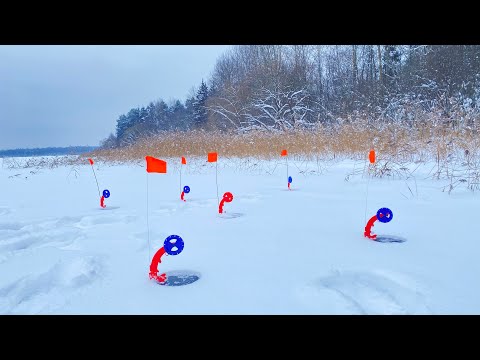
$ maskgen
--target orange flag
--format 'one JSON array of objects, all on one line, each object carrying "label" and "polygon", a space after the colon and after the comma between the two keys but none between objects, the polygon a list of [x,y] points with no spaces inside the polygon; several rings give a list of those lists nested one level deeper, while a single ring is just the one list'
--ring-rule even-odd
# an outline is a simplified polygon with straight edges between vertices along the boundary
[{"label": "orange flag", "polygon": [[181,159],[181,164],[186,164],[186,159],[187,158],[183,157]]},{"label": "orange flag", "polygon": [[94,163],[94,161],[90,158],[88,159],[91,165],[95,164]]},{"label": "orange flag", "polygon": [[167,173],[167,163],[164,161],[150,156],[146,156],[146,160],[147,166],[146,171],[150,173],[152,172],[161,173]]},{"label": "orange flag", "polygon": [[282,150],[281,152],[281,156],[287,156],[287,150]]},{"label": "orange flag", "polygon": [[212,153],[208,153],[208,162],[217,162],[217,153],[215,152],[210,152]]},{"label": "orange flag", "polygon": [[372,150],[370,150],[369,155],[369,159],[370,163],[373,163],[371,164],[375,163],[375,152],[372,148]]}]

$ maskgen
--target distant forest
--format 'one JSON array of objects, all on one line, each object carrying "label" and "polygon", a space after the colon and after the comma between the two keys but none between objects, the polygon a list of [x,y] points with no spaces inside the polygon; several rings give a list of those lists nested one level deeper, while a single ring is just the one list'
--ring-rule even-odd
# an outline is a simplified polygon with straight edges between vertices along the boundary
[{"label": "distant forest", "polygon": [[73,155],[77,155],[95,150],[98,147],[86,146],[72,146],[68,147],[50,147],[44,148],[22,149],[0,150],[0,157],[22,157],[45,156],[52,156]]},{"label": "distant forest", "polygon": [[403,123],[410,126],[435,119],[448,126],[476,129],[479,117],[480,91],[480,46],[454,45],[266,45],[242,45],[233,47],[218,58],[209,79],[204,79],[185,101],[175,100],[168,103],[161,99],[139,108],[134,108],[118,117],[115,132],[101,142],[101,148],[115,148],[135,143],[138,139],[168,131],[181,131],[198,130],[243,133],[254,130],[274,132],[314,128],[319,125],[327,126],[364,120],[370,123],[387,122]]}]

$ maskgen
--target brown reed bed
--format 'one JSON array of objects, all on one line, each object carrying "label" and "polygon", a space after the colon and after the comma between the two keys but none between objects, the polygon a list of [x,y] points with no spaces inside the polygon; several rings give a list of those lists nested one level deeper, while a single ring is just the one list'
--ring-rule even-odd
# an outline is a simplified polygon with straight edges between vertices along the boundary
[{"label": "brown reed bed", "polygon": [[470,157],[477,157],[480,146],[480,136],[475,131],[452,129],[445,126],[417,125],[409,127],[397,124],[378,124],[358,123],[333,126],[319,126],[313,130],[302,130],[283,133],[251,132],[244,134],[231,134],[219,132],[206,132],[200,131],[163,133],[141,139],[129,146],[113,149],[102,149],[80,156],[80,158],[93,157],[100,161],[120,163],[141,160],[147,155],[163,158],[206,156],[207,152],[216,151],[224,158],[242,158],[273,159],[278,157],[282,149],[287,149],[290,157],[300,159],[343,158],[347,157],[356,159],[365,158],[370,148],[375,148],[380,157],[404,161],[423,161],[430,160],[441,161],[452,155],[460,153]]}]

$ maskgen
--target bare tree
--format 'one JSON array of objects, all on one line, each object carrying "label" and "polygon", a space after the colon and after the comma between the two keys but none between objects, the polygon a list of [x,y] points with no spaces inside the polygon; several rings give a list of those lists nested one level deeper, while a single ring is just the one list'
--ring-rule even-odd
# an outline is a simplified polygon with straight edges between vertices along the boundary
[{"label": "bare tree", "polygon": [[352,86],[355,91],[357,79],[358,74],[357,57],[357,45],[352,45]]},{"label": "bare tree", "polygon": [[[250,104],[244,100],[240,94],[241,90],[239,87],[230,87],[223,90],[221,95],[219,95],[210,100],[208,104],[207,109],[211,114],[217,117],[219,121],[212,120],[215,122],[214,127],[219,128],[233,128],[236,130],[242,129],[246,124],[246,119],[248,116],[250,108]],[[223,126],[219,123],[225,122]]]},{"label": "bare tree", "polygon": [[305,102],[309,95],[304,89],[299,90],[275,91],[263,88],[258,94],[252,105],[252,109],[257,111],[247,114],[247,119],[249,122],[249,129],[261,128],[269,130],[280,130],[285,131],[295,129],[304,128],[311,125],[306,119],[307,115],[312,111]]}]

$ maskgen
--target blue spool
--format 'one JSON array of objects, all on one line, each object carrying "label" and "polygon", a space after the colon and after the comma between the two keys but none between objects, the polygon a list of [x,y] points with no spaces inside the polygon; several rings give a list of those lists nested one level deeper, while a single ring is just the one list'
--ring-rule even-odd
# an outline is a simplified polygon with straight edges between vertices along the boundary
[{"label": "blue spool", "polygon": [[290,175],[288,178],[288,183],[292,183],[292,178]]},{"label": "blue spool", "polygon": [[109,190],[105,189],[103,192],[103,194],[104,198],[108,198],[110,197],[110,193]]},{"label": "blue spool", "polygon": [[391,221],[393,218],[393,214],[391,210],[387,208],[382,208],[378,210],[376,215],[378,220],[383,223],[387,223]]},{"label": "blue spool", "polygon": [[[165,239],[164,244],[164,248],[168,255],[176,255],[180,254],[183,250],[184,246],[184,242],[182,238],[180,236],[176,235],[170,235]],[[176,240],[172,244],[171,240]],[[176,250],[172,250],[175,246]]]},{"label": "blue spool", "polygon": [[184,186],[183,190],[185,194],[186,193],[189,193],[190,191],[190,187],[188,186]]}]

